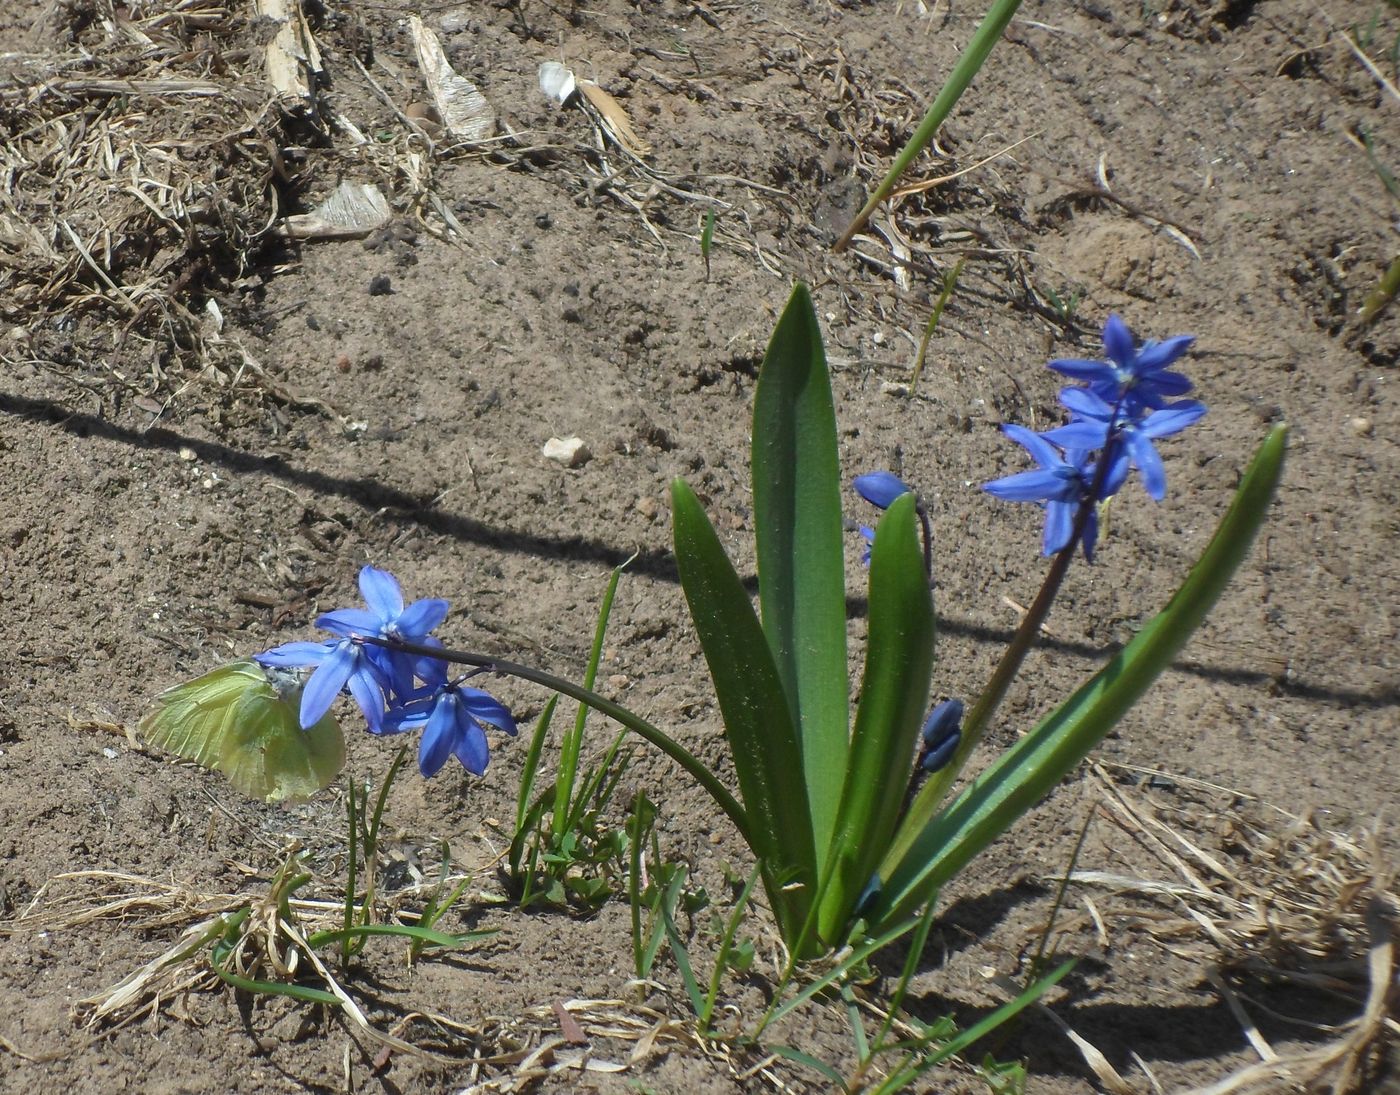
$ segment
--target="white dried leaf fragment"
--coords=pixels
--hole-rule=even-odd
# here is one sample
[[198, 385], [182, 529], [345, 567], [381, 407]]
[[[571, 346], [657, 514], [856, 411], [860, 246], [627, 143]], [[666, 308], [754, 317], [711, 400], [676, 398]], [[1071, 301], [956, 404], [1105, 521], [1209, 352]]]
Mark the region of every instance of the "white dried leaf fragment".
[[553, 99], [560, 105], [564, 105], [577, 89], [577, 83], [573, 72], [561, 63], [547, 60], [540, 65], [538, 76], [541, 90], [546, 96]]
[[417, 51], [419, 63], [430, 94], [446, 129], [455, 137], [468, 142], [484, 141], [495, 135], [496, 121], [493, 108], [476, 86], [453, 71], [436, 35], [426, 27], [418, 16], [412, 14], [409, 18], [409, 26]]

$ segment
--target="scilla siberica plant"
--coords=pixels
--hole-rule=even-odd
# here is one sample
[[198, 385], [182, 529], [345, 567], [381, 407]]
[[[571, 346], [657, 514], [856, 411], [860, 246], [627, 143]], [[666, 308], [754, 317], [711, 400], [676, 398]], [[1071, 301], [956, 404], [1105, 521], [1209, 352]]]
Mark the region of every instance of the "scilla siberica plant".
[[[313, 670], [301, 693], [298, 726], [320, 728], [333, 695], [348, 689], [376, 734], [421, 729], [420, 768], [430, 775], [453, 753], [478, 774], [486, 765], [485, 726], [514, 731], [506, 709], [444, 668], [450, 662], [540, 683], [612, 717], [664, 751], [704, 788], [753, 850], [779, 931], [796, 957], [815, 956], [843, 944], [855, 929], [870, 938], [894, 930], [934, 902], [941, 886], [1057, 784], [1115, 724], [1171, 661], [1223, 591], [1262, 522], [1282, 470], [1286, 428], [1276, 426], [1261, 446], [1215, 536], [1170, 603], [1104, 667], [952, 798], [949, 792], [1024, 658], [1078, 549], [1091, 559], [1097, 536], [1097, 507], [1137, 472], [1152, 498], [1165, 496], [1165, 476], [1154, 442], [1180, 431], [1205, 413], [1201, 403], [1175, 400], [1191, 383], [1169, 368], [1191, 345], [1188, 337], [1137, 346], [1121, 320], [1111, 316], [1103, 331], [1107, 361], [1056, 360], [1050, 366], [1084, 384], [1060, 393], [1071, 421], [1042, 435], [1008, 424], [1003, 431], [1029, 451], [1039, 467], [986, 484], [991, 495], [1045, 507], [1044, 552], [1054, 556], [1044, 585], [993, 675], [964, 718], [960, 701], [942, 703], [927, 717], [934, 652], [930, 518], [914, 492], [887, 471], [857, 478], [856, 489], [885, 512], [869, 539], [868, 649], [853, 719], [848, 688], [841, 485], [834, 409], [821, 339], [808, 291], [799, 284], [779, 321], [762, 365], [755, 395], [751, 456], [758, 567], [758, 611], [692, 490], [679, 478], [672, 485], [674, 549], [683, 589], [714, 687], [738, 784], [737, 796], [694, 754], [637, 714], [559, 677], [497, 658], [446, 649], [426, 634], [447, 614], [445, 601], [418, 601], [405, 609], [396, 582], [370, 567], [360, 575], [368, 610], [340, 610], [317, 619], [335, 638], [324, 644], [292, 643], [259, 656], [269, 674]], [[182, 733], [170, 732], [163, 743], [181, 753]], [[927, 781], [910, 797], [911, 768]], [[192, 720], [169, 718], [183, 732]]]

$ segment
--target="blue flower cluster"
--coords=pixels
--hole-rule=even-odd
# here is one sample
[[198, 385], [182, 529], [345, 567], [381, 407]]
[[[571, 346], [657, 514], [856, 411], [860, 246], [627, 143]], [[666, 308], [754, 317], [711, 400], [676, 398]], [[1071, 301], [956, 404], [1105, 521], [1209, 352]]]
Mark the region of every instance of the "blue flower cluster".
[[[1002, 432], [1027, 449], [1040, 468], [988, 482], [982, 489], [1004, 500], [1036, 502], [1047, 510], [1042, 549], [1049, 556], [1068, 546], [1081, 505], [1092, 500], [1082, 538], [1085, 557], [1091, 559], [1097, 539], [1097, 505], [1120, 490], [1135, 467], [1149, 495], [1160, 502], [1166, 491], [1165, 470], [1153, 442], [1183, 431], [1206, 413], [1205, 404], [1194, 400], [1169, 401], [1191, 390], [1190, 379], [1169, 369], [1195, 341], [1191, 335], [1137, 345], [1122, 318], [1110, 314], [1102, 332], [1107, 361], [1064, 359], [1049, 361], [1049, 367], [1086, 385], [1061, 389], [1059, 400], [1070, 413], [1070, 423], [1039, 434], [1016, 424], [1003, 424]], [[890, 472], [879, 471], [857, 476], [852, 484], [864, 499], [883, 510], [910, 488]], [[868, 544], [874, 533], [862, 525], [861, 532]], [[870, 561], [868, 545], [863, 559]]]
[[418, 762], [424, 776], [439, 772], [449, 755], [455, 755], [470, 772], [483, 775], [490, 757], [484, 728], [487, 724], [514, 736], [517, 728], [507, 708], [483, 691], [465, 686], [466, 676], [449, 680], [446, 661], [360, 642], [364, 636], [429, 646], [442, 645], [430, 633], [446, 618], [450, 605], [443, 599], [421, 599], [405, 607], [400, 585], [389, 572], [366, 565], [359, 574], [359, 587], [367, 607], [334, 610], [317, 617], [316, 626], [338, 637], [322, 643], [290, 642], [254, 657], [266, 667], [314, 668], [303, 690], [299, 715], [302, 728], [310, 728], [323, 717], [341, 691], [347, 691], [361, 709], [371, 733], [388, 734], [422, 730]]
[[[1192, 400], [1168, 401], [1191, 390], [1190, 379], [1169, 369], [1192, 345], [1194, 336], [1180, 336], [1136, 347], [1130, 330], [1118, 315], [1110, 315], [1102, 332], [1107, 361], [1067, 359], [1049, 361], [1049, 367], [1087, 386], [1062, 388], [1058, 398], [1071, 415], [1069, 424], [1038, 434], [1015, 424], [1003, 425], [1003, 432], [1028, 450], [1040, 468], [985, 483], [983, 490], [1005, 500], [1037, 502], [1047, 509], [1042, 551], [1048, 556], [1068, 546], [1081, 504], [1104, 502], [1121, 488], [1132, 468], [1136, 468], [1149, 495], [1160, 502], [1166, 491], [1165, 470], [1152, 442], [1179, 433], [1206, 413], [1205, 404]], [[1096, 504], [1088, 513], [1082, 539], [1085, 556], [1091, 559], [1097, 536]]]

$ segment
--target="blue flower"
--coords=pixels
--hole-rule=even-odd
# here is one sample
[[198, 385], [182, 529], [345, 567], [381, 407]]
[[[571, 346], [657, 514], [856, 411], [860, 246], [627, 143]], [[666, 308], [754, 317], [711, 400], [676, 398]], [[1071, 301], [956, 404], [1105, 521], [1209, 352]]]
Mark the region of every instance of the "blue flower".
[[1103, 340], [1108, 362], [1071, 359], [1049, 361], [1049, 367], [1063, 374], [1087, 383], [1092, 391], [1110, 403], [1122, 402], [1130, 413], [1163, 407], [1168, 399], [1184, 394], [1192, 388], [1191, 381], [1182, 374], [1170, 371], [1168, 367], [1181, 357], [1194, 342], [1194, 336], [1177, 336], [1161, 342], [1150, 340], [1137, 349], [1131, 332], [1120, 317], [1112, 313], [1104, 325]]
[[386, 733], [422, 729], [418, 761], [421, 773], [426, 777], [435, 776], [450, 755], [456, 755], [467, 770], [478, 776], [483, 774], [489, 761], [489, 749], [483, 725], [490, 725], [511, 735], [516, 733], [515, 723], [507, 708], [484, 691], [464, 686], [460, 680], [448, 683], [443, 662], [428, 662], [431, 667], [423, 696], [389, 713], [384, 724]]
[[889, 472], [883, 470], [857, 476], [853, 481], [854, 488], [865, 500], [881, 509], [887, 509], [897, 498], [906, 493], [910, 493], [912, 489], [896, 476]]
[[[1070, 450], [1062, 453], [1045, 437], [1016, 424], [1004, 424], [1002, 432], [1026, 448], [1040, 466], [1038, 470], [1017, 473], [983, 485], [985, 491], [1005, 500], [1041, 503], [1046, 508], [1046, 522], [1043, 537], [1043, 555], [1053, 555], [1069, 544], [1078, 507], [1087, 501], [1097, 474], [1097, 467], [1087, 450]], [[1127, 474], [1127, 456], [1117, 456], [1107, 474], [1097, 502], [1117, 492]], [[1097, 514], [1091, 509], [1083, 535], [1085, 558], [1091, 559], [1097, 536]]]
[[1065, 388], [1060, 393], [1060, 402], [1071, 411], [1076, 420], [1042, 435], [1045, 440], [1069, 450], [1104, 447], [1111, 435], [1124, 449], [1133, 466], [1139, 469], [1145, 489], [1154, 500], [1161, 501], [1165, 495], [1166, 486], [1165, 469], [1152, 441], [1181, 432], [1206, 413], [1205, 404], [1191, 400], [1176, 402], [1138, 417], [1126, 416], [1122, 409], [1117, 410], [1091, 389]]
[[382, 669], [370, 656], [366, 647], [349, 637], [324, 643], [291, 642], [254, 656], [254, 660], [264, 666], [287, 667], [315, 667], [302, 693], [299, 716], [302, 729], [313, 727], [326, 713], [342, 689], [348, 690], [363, 713], [372, 732], [380, 733], [385, 706], [384, 688], [387, 684]]
[[[416, 643], [424, 642], [432, 630], [444, 620], [449, 610], [449, 602], [441, 599], [421, 599], [406, 607], [399, 583], [389, 572], [370, 566], [361, 568], [358, 582], [368, 609], [338, 609], [317, 617], [316, 626], [346, 638], [365, 635]], [[415, 658], [379, 646], [368, 649], [368, 657], [379, 667], [394, 696], [407, 696], [413, 689]]]

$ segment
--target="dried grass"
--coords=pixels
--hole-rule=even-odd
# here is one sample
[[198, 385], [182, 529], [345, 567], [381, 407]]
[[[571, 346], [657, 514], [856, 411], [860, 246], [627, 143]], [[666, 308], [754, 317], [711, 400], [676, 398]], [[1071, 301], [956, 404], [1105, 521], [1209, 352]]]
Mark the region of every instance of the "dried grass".
[[[1191, 1095], [1253, 1095], [1289, 1091], [1358, 1095], [1370, 1091], [1378, 1069], [1400, 1041], [1400, 990], [1395, 951], [1400, 912], [1396, 865], [1382, 851], [1381, 824], [1349, 834], [1330, 830], [1311, 814], [1300, 816], [1218, 787], [1170, 776], [1182, 795], [1197, 793], [1225, 801], [1208, 811], [1161, 807], [1146, 796], [1114, 782], [1102, 766], [1094, 767], [1107, 818], [1163, 869], [1160, 878], [1099, 871], [1075, 871], [1071, 881], [1111, 891], [1115, 907], [1089, 903], [1094, 922], [1131, 922], [1176, 955], [1197, 963], [1229, 1008], [1261, 1061]], [[1334, 1026], [1290, 1018], [1294, 1027], [1311, 1028], [1316, 1044], [1277, 1053], [1251, 1018], [1268, 1010], [1245, 995], [1251, 986], [1284, 982], [1332, 1001], [1353, 1004], [1356, 1017]]]

